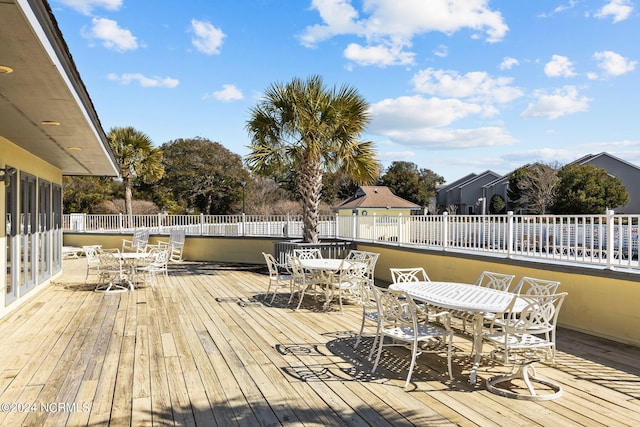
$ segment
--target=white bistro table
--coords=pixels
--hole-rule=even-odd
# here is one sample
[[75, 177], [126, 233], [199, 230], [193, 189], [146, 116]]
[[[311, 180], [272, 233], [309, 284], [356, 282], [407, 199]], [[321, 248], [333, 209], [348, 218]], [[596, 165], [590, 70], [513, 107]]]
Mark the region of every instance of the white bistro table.
[[332, 299], [335, 288], [333, 285], [334, 277], [339, 274], [341, 269], [346, 268], [350, 268], [352, 265], [352, 261], [345, 261], [344, 259], [334, 258], [317, 258], [313, 259], [300, 259], [299, 261], [303, 268], [311, 272], [315, 273], [318, 279], [319, 283], [325, 287], [325, 297], [326, 297], [323, 309], [327, 309]]
[[402, 290], [415, 299], [441, 308], [468, 312], [473, 314], [473, 337], [474, 363], [470, 375], [470, 383], [475, 384], [482, 353], [483, 313], [500, 313], [507, 309], [514, 296], [513, 293], [497, 290], [475, 285], [452, 282], [434, 282], [416, 282], [398, 283], [390, 285], [390, 289]]

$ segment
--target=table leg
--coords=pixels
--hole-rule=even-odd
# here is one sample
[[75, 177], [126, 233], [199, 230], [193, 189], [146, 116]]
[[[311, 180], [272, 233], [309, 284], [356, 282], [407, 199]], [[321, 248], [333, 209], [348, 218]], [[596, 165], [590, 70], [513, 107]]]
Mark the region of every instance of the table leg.
[[474, 361], [470, 374], [470, 383], [474, 386], [476, 383], [477, 375], [477, 371], [479, 367], [482, 354], [482, 335], [484, 320], [482, 313], [475, 313], [473, 319], [473, 339]]

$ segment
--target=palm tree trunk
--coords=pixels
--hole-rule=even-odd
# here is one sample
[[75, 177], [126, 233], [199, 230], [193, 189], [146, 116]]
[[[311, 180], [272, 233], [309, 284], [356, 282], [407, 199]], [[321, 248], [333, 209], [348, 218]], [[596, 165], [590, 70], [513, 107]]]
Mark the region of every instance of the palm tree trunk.
[[123, 175], [124, 196], [125, 202], [125, 211], [126, 215], [130, 216], [133, 214], [132, 209], [132, 192], [131, 181], [129, 177], [124, 177]]
[[310, 160], [302, 163], [298, 180], [298, 186], [303, 202], [303, 241], [307, 243], [318, 243], [318, 233], [317, 229], [319, 220], [319, 208], [322, 186], [322, 166], [320, 161]]

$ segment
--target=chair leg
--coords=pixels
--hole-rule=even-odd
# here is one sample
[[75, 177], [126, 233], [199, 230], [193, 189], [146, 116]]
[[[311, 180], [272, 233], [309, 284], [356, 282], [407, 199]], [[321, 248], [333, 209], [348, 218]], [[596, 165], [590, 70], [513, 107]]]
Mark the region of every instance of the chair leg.
[[406, 388], [409, 385], [413, 370], [415, 365], [417, 352], [418, 343], [417, 341], [413, 341], [412, 348], [412, 358], [407, 377], [404, 387]]
[[362, 320], [361, 327], [356, 340], [356, 343], [355, 343], [353, 348], [356, 349], [358, 346], [360, 342], [362, 334], [363, 334], [365, 322], [366, 320], [363, 314]]
[[378, 349], [375, 361], [371, 372], [374, 373], [377, 368], [381, 354], [383, 345], [384, 337], [385, 336], [378, 336], [379, 341], [378, 344]]
[[305, 288], [302, 288], [300, 295], [299, 303], [298, 304], [296, 309], [297, 311], [300, 307], [303, 299], [304, 298]]

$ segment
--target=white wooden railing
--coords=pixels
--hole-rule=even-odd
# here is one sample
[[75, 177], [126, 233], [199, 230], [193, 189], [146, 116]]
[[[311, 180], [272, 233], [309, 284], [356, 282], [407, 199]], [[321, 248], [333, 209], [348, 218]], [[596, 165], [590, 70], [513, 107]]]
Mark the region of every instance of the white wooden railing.
[[[640, 215], [615, 215], [611, 210], [604, 215], [541, 216], [523, 215], [462, 215], [390, 216], [321, 216], [319, 224], [320, 239], [336, 239], [365, 242], [375, 242], [401, 246], [422, 247], [446, 251], [464, 251], [496, 256], [534, 258], [550, 261], [595, 264], [611, 268], [625, 268], [638, 269], [638, 227]], [[107, 232], [130, 233], [137, 228], [148, 228], [154, 234], [168, 234], [171, 228], [180, 227], [189, 235], [279, 237], [290, 239], [302, 238], [302, 217], [298, 215], [163, 215], [102, 215], [68, 214], [63, 217], [63, 230], [75, 232]]]

